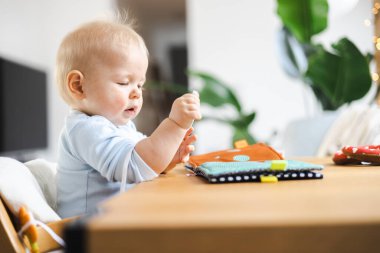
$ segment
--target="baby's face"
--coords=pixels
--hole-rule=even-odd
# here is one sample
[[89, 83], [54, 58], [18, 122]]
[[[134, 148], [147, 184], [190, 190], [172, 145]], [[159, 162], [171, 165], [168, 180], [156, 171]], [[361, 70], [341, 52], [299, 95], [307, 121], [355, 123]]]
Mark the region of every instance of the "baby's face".
[[131, 46], [127, 49], [121, 47], [120, 50], [110, 50], [103, 59], [98, 61], [91, 70], [84, 78], [83, 91], [86, 97], [83, 101], [84, 111], [91, 115], [100, 115], [106, 118], [116, 125], [121, 125], [125, 124], [130, 120], [135, 118], [140, 111], [143, 103], [142, 91], [142, 87], [145, 81], [148, 64], [147, 54], [143, 50], [136, 46]]

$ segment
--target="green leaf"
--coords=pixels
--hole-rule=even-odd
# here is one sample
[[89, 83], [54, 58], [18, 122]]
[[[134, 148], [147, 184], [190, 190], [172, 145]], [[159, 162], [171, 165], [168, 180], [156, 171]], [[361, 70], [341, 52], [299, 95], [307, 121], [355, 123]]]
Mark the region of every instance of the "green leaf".
[[277, 12], [282, 21], [287, 28], [293, 33], [297, 40], [303, 43], [310, 43], [311, 37], [321, 32], [326, 29], [327, 25], [328, 11], [328, 4], [327, 0], [277, 0]]
[[249, 133], [247, 128], [235, 128], [234, 131], [232, 141], [233, 141], [232, 146], [237, 141], [245, 139], [248, 143], [249, 144], [255, 144], [257, 142], [254, 137], [250, 134]]
[[365, 56], [368, 63], [368, 64], [374, 59], [374, 55], [372, 53], [368, 52], [367, 52]]
[[237, 97], [232, 89], [221, 81], [210, 75], [203, 72], [192, 71], [188, 71], [188, 75], [200, 78], [203, 82], [203, 88], [199, 91], [201, 103], [205, 103], [215, 107], [219, 107], [229, 103], [231, 105], [240, 113], [242, 109]]
[[239, 118], [234, 120], [230, 120], [228, 121], [229, 123], [230, 124], [236, 128], [248, 128], [250, 124], [251, 124], [254, 119], [256, 115], [256, 112], [253, 112], [247, 115], [241, 114]]
[[332, 111], [337, 109], [337, 107], [333, 105], [331, 99], [325, 95], [319, 87], [314, 85], [311, 85], [312, 90], [322, 106], [323, 110]]
[[369, 90], [372, 83], [367, 59], [349, 39], [343, 38], [333, 45], [334, 52], [332, 54], [320, 46], [315, 54], [310, 57], [308, 69], [305, 75], [306, 78], [329, 99], [329, 103], [336, 109], [345, 103], [353, 101], [362, 98]]

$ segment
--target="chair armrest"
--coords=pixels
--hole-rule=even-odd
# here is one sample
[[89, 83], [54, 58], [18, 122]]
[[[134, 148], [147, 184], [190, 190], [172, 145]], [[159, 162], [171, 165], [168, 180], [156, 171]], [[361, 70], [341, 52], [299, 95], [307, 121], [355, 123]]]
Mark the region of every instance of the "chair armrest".
[[2, 252], [9, 252], [16, 253], [18, 252], [25, 253], [25, 249], [22, 244], [17, 234], [17, 232], [13, 223], [12, 222], [12, 215], [7, 208], [5, 203], [1, 197], [0, 198], [0, 243]]

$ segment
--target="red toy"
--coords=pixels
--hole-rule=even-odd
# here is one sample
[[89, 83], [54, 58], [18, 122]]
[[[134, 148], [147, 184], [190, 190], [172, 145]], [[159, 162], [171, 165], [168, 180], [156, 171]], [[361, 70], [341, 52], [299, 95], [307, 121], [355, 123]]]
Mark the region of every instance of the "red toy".
[[370, 145], [366, 146], [356, 146], [358, 147], [350, 146], [346, 146], [341, 149], [341, 150], [336, 152], [333, 158], [334, 163], [339, 165], [350, 164], [362, 164], [362, 161], [363, 162], [376, 165], [380, 165], [380, 145]]

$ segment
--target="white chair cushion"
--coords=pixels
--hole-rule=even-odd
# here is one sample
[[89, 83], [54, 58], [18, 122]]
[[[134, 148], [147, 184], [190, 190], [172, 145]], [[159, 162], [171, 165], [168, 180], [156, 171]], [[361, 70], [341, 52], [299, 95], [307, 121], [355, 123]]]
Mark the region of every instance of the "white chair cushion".
[[52, 209], [56, 211], [57, 209], [57, 188], [55, 182], [57, 171], [56, 164], [43, 159], [35, 159], [24, 163], [29, 169], [37, 181], [40, 187], [47, 202]]
[[30, 212], [31, 211], [35, 218], [45, 223], [61, 220], [60, 218], [54, 210], [49, 206], [37, 181], [28, 168], [22, 163], [14, 159], [5, 157], [0, 157], [0, 193], [9, 206], [10, 209], [16, 216], [21, 206], [26, 206]]

